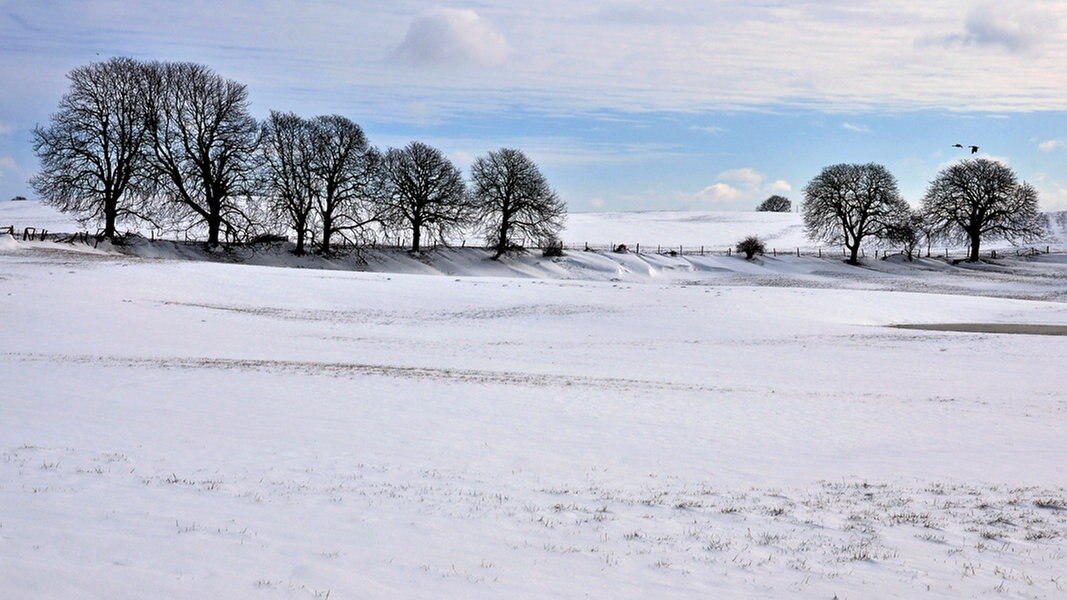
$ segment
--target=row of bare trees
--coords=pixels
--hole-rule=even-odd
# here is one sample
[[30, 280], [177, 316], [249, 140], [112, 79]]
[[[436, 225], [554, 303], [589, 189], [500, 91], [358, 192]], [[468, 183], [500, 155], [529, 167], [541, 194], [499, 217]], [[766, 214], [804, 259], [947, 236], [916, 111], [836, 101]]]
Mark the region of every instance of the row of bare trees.
[[857, 264], [860, 247], [864, 240], [873, 239], [900, 245], [909, 259], [919, 245], [943, 241], [968, 244], [968, 261], [978, 261], [982, 240], [1003, 239], [1015, 243], [1037, 239], [1045, 232], [1045, 223], [1038, 209], [1038, 192], [1029, 184], [1018, 180], [1011, 168], [997, 161], [981, 158], [960, 161], [941, 171], [930, 185], [918, 210], [913, 210], [900, 194], [895, 177], [881, 164], [837, 164], [826, 167], [805, 186], [802, 210], [805, 227], [810, 238], [817, 241], [843, 244], [850, 253], [848, 263]]
[[512, 248], [548, 243], [563, 226], [567, 210], [533, 161], [519, 150], [504, 148], [477, 159], [472, 166], [470, 184], [440, 150], [419, 142], [382, 151], [371, 146], [359, 125], [340, 115], [309, 117], [275, 111], [261, 124], [249, 114], [248, 88], [196, 63], [140, 62], [124, 57], [78, 67], [68, 75], [71, 85], [48, 124], [34, 129], [34, 148], [42, 167], [30, 184], [46, 202], [87, 222], [100, 222], [103, 236], [114, 237], [120, 223], [142, 221], [158, 228], [206, 228], [208, 245], [218, 244], [223, 235], [241, 239], [268, 232], [295, 232], [297, 253], [304, 253], [317, 240], [317, 250], [327, 254], [336, 241], [362, 243], [405, 235], [416, 252], [428, 239], [443, 240], [460, 231], [479, 229], [498, 257]]

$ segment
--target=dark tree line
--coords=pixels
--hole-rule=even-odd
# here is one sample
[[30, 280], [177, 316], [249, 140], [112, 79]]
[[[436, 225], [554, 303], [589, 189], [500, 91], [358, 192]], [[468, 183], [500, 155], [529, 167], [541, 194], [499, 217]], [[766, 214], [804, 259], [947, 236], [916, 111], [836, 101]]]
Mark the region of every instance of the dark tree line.
[[899, 245], [910, 260], [919, 245], [942, 241], [965, 242], [969, 245], [968, 261], [978, 261], [982, 240], [1001, 239], [1014, 243], [1035, 240], [1045, 232], [1045, 224], [1038, 210], [1037, 192], [1030, 184], [1018, 181], [1014, 172], [1004, 164], [988, 159], [962, 160], [941, 171], [930, 185], [918, 210], [914, 210], [900, 196], [895, 178], [884, 166], [873, 164], [839, 164], [826, 167], [804, 187], [805, 200], [802, 209], [806, 230], [810, 239], [843, 244], [850, 252], [848, 263], [857, 264], [859, 247], [864, 239], [872, 238]]
[[67, 75], [72, 85], [48, 124], [34, 130], [34, 147], [43, 167], [30, 183], [44, 201], [87, 222], [103, 223], [102, 236], [115, 238], [119, 224], [139, 221], [191, 231], [206, 230], [207, 244], [246, 239], [262, 233], [294, 233], [298, 255], [312, 246], [327, 254], [337, 242], [364, 243], [410, 236], [412, 251], [420, 251], [428, 241], [446, 241], [456, 233], [480, 229], [497, 256], [525, 244], [544, 245], [556, 237], [567, 211], [536, 166], [520, 150], [502, 149], [476, 160], [469, 188], [460, 171], [440, 150], [419, 142], [382, 152], [371, 146], [359, 125], [340, 115], [308, 117], [275, 111], [261, 124], [250, 115], [247, 87], [196, 63], [140, 62], [124, 57], [79, 67]]

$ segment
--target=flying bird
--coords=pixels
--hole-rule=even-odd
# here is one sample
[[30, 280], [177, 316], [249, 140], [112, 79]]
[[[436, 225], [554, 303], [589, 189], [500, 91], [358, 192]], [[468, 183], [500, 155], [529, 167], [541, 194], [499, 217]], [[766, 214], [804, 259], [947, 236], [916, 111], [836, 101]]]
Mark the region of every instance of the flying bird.
[[975, 154], [979, 151], [979, 146], [975, 145], [964, 146], [958, 143], [954, 144], [953, 143], [953, 147], [962, 149], [966, 147], [971, 149], [971, 154]]
[[957, 143], [952, 146], [954, 147], [963, 149], [962, 148], [964, 147], [961, 144]]
[[971, 154], [974, 154], [978, 152], [979, 147], [975, 145], [970, 145], [972, 146], [969, 146], [971, 150]]

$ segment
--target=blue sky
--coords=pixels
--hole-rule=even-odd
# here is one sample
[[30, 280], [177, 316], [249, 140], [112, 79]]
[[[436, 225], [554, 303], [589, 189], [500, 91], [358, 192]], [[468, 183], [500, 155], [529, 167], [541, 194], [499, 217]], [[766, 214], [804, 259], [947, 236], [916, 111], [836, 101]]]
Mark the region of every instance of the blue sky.
[[826, 164], [879, 161], [896, 175], [906, 198], [916, 204], [938, 170], [965, 155], [951, 144], [980, 145], [980, 155], [1003, 160], [1039, 189], [1043, 210], [1067, 208], [1067, 2], [1009, 2], [858, 0], [632, 2], [628, 1], [456, 2], [212, 2], [0, 1], [0, 199], [31, 194], [26, 180], [38, 166], [30, 142], [33, 125], [45, 122], [66, 88], [65, 74], [76, 66], [113, 56], [201, 62], [249, 86], [253, 113], [260, 118], [273, 108], [308, 115], [341, 113], [361, 124], [375, 146], [400, 146], [415, 138], [439, 146], [464, 170], [475, 157], [502, 146], [520, 147], [535, 159], [573, 211], [677, 209], [749, 210], [772, 192], [800, 201], [802, 186]]

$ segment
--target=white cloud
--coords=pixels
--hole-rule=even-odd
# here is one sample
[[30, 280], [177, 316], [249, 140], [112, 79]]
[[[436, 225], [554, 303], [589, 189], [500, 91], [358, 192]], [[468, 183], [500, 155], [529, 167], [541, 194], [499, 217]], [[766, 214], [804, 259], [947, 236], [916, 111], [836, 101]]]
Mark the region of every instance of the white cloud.
[[698, 200], [710, 202], [732, 202], [738, 200], [742, 195], [741, 191], [726, 183], [720, 182], [706, 187], [695, 195]]
[[1064, 147], [1065, 145], [1064, 141], [1059, 139], [1051, 139], [1038, 144], [1038, 148], [1043, 152], [1048, 153], [1058, 149]]
[[1055, 181], [1042, 181], [1037, 185], [1039, 196], [1039, 202], [1041, 210], [1046, 211], [1063, 211], [1067, 210], [1067, 187]]
[[785, 194], [792, 190], [792, 186], [786, 181], [779, 178], [769, 183], [765, 183], [766, 178], [764, 174], [750, 167], [746, 167], [724, 171], [718, 174], [717, 181], [694, 194], [693, 198], [701, 202], [726, 204], [755, 203], [773, 194]]
[[391, 58], [397, 62], [419, 67], [498, 66], [506, 61], [511, 51], [506, 39], [495, 27], [473, 10], [464, 10], [439, 8], [415, 18], [410, 25], [404, 40], [391, 52]]
[[842, 123], [842, 128], [853, 132], [860, 133], [870, 133], [871, 129], [865, 125], [859, 124], [855, 124], [847, 122]]
[[792, 191], [792, 186], [787, 182], [783, 180], [775, 180], [769, 187], [768, 191], [774, 194], [784, 194]]
[[726, 129], [718, 126], [713, 125], [705, 126], [699, 126], [695, 125], [689, 127], [689, 130], [696, 131], [712, 135], [720, 134], [726, 132]]
[[964, 33], [951, 35], [944, 38], [946, 43], [975, 47], [991, 47], [1003, 49], [1013, 53], [1022, 53], [1037, 50], [1056, 29], [1056, 16], [1040, 11], [1020, 9], [1018, 4], [1004, 6], [983, 5], [972, 8], [964, 21]]
[[764, 176], [753, 168], [742, 168], [724, 171], [718, 174], [717, 178], [721, 180], [737, 182], [747, 188], [753, 188], [757, 187], [762, 183]]
[[14, 129], [13, 125], [9, 123], [4, 121], [0, 121], [0, 136], [5, 136], [9, 135], [13, 133]]
[[[996, 6], [969, 14], [975, 0], [881, 0], [778, 2], [719, 0], [711, 4], [697, 0], [652, 4], [635, 0], [548, 0], [536, 3], [467, 1], [419, 14], [427, 2], [321, 2], [273, 4], [269, 11], [248, 0], [215, 3], [205, 12], [203, 2], [101, 2], [66, 3], [60, 12], [41, 2], [9, 3], [8, 12], [44, 32], [24, 39], [28, 47], [8, 50], [5, 69], [0, 69], [0, 88], [26, 90], [15, 100], [26, 104], [17, 122], [45, 99], [50, 106], [66, 86], [62, 73], [100, 48], [97, 32], [109, 27], [109, 45], [145, 58], [185, 58], [209, 63], [222, 73], [249, 84], [258, 105], [350, 112], [368, 118], [408, 122], [420, 117], [403, 112], [413, 99], [429, 103], [436, 118], [480, 111], [534, 110], [549, 113], [679, 111], [697, 115], [717, 110], [796, 108], [856, 112], [937, 109], [1012, 113], [1067, 110], [1067, 79], [1060, 77], [1067, 55], [1063, 24], [1067, 19], [1067, 2], [1056, 0], [999, 1]], [[505, 64], [507, 69], [461, 68]], [[63, 38], [63, 51], [47, 43]], [[1006, 51], [1002, 48], [1028, 48], [1034, 52]]]

